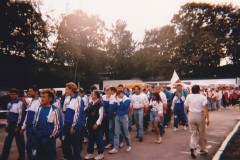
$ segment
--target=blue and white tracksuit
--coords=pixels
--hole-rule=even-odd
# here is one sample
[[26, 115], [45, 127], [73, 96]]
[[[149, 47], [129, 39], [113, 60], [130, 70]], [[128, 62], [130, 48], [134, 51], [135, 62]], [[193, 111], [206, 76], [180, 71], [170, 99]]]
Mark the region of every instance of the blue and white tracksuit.
[[[82, 98], [77, 94], [74, 95], [74, 96], [69, 99], [65, 99], [68, 100], [65, 104], [66, 105], [66, 109], [64, 113], [65, 116], [64, 121], [64, 134], [62, 140], [63, 138], [63, 144], [62, 148], [63, 152], [65, 158], [69, 160], [79, 160], [81, 159], [80, 154], [81, 150], [82, 138], [81, 136], [84, 136], [81, 134], [82, 130], [82, 129], [85, 125], [84, 106], [84, 102]], [[70, 134], [70, 131], [72, 127], [75, 131], [75, 133], [74, 134]], [[72, 149], [73, 147], [73, 151], [72, 153]]]
[[182, 96], [180, 97], [177, 95], [175, 95], [173, 99], [174, 116], [174, 127], [177, 128], [178, 128], [179, 121], [181, 121], [184, 127], [186, 124], [186, 119], [184, 111], [184, 103], [185, 99], [186, 99], [184, 95], [180, 95]]
[[27, 140], [26, 145], [27, 155], [29, 160], [33, 159], [32, 158], [32, 149], [34, 141], [34, 126], [33, 128], [34, 121], [36, 117], [35, 117], [40, 105], [41, 105], [41, 101], [40, 97], [36, 96], [37, 97], [33, 98], [31, 102], [30, 102], [26, 111], [27, 111], [25, 119], [22, 126], [22, 129], [26, 129]]
[[40, 106], [36, 115], [36, 118], [34, 122], [34, 135], [35, 139], [34, 144], [32, 155], [32, 159], [37, 160], [41, 159], [50, 160], [55, 160], [57, 159], [56, 154], [56, 138], [60, 135], [62, 130], [63, 130], [63, 125], [62, 116], [58, 107], [53, 105], [49, 106], [51, 107]]
[[[25, 146], [24, 135], [21, 135], [19, 131], [25, 117], [24, 118], [25, 112], [25, 107], [23, 103], [18, 99], [14, 100], [12, 100], [9, 104], [8, 102], [7, 110], [8, 108], [7, 119], [7, 124], [6, 129], [8, 133], [4, 143], [4, 145], [2, 153], [2, 160], [7, 160], [9, 155], [12, 143], [14, 137], [16, 138], [16, 142], [19, 153], [19, 159], [21, 160], [25, 159]], [[15, 129], [18, 128], [18, 130], [16, 133]]]

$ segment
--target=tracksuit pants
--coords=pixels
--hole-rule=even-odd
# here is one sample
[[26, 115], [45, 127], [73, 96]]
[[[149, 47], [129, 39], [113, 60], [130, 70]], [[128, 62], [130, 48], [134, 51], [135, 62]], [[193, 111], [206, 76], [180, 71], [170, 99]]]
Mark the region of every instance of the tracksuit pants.
[[84, 136], [80, 134], [80, 131], [75, 131], [75, 134], [70, 134], [71, 125], [69, 125], [65, 124], [64, 133], [63, 138], [62, 136], [63, 141], [62, 145], [62, 149], [64, 156], [67, 160], [81, 160], [80, 154], [81, 152], [81, 146], [83, 142], [82, 143], [83, 138], [80, 136]]
[[56, 154], [56, 138], [49, 139], [51, 138], [48, 136], [45, 137], [36, 138], [35, 140], [35, 143], [33, 148], [32, 157], [33, 160], [43, 160], [41, 159], [48, 160], [55, 160], [57, 159]]
[[184, 109], [180, 110], [174, 110], [174, 127], [177, 128], [178, 128], [179, 122], [180, 120], [182, 123], [184, 127], [186, 124], [186, 117], [184, 111]]
[[6, 160], [8, 159], [11, 147], [14, 137], [15, 137], [16, 142], [19, 154], [19, 160], [24, 160], [25, 158], [25, 146], [24, 135], [21, 135], [20, 132], [16, 132], [14, 131], [16, 127], [16, 125], [12, 124], [14, 125], [9, 124], [8, 129], [8, 133], [4, 143], [2, 154], [2, 160]]
[[96, 143], [98, 151], [98, 154], [103, 154], [104, 150], [103, 134], [103, 127], [101, 126], [99, 126], [97, 130], [95, 130], [89, 129], [88, 145], [87, 150], [87, 151], [89, 154], [93, 154], [94, 152], [94, 144]]

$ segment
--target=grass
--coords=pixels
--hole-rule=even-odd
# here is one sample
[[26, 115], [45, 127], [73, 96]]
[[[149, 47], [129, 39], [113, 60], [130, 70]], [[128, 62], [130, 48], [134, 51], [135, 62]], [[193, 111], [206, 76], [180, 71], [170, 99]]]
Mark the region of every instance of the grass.
[[228, 143], [220, 158], [220, 160], [240, 160], [240, 126], [237, 131], [235, 133], [231, 139]]

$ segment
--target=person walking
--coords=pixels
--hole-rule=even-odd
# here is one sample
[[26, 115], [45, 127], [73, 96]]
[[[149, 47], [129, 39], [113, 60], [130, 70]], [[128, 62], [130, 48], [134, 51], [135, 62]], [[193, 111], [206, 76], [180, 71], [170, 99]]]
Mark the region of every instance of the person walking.
[[130, 105], [130, 101], [128, 97], [125, 95], [124, 91], [120, 90], [118, 91], [117, 92], [117, 106], [115, 122], [115, 127], [114, 144], [114, 148], [108, 152], [112, 154], [113, 154], [118, 152], [119, 144], [119, 140], [121, 132], [122, 130], [124, 137], [124, 138], [126, 141], [127, 147], [126, 151], [128, 152], [131, 151], [131, 145], [130, 134], [128, 128], [128, 113]]
[[20, 133], [23, 134], [26, 129], [27, 140], [26, 145], [26, 147], [28, 160], [31, 160], [32, 158], [32, 152], [34, 141], [34, 128], [33, 123], [34, 125], [34, 119], [38, 110], [38, 109], [41, 104], [41, 100], [39, 96], [39, 90], [37, 86], [34, 85], [30, 87], [28, 91], [28, 96], [32, 98], [32, 99], [27, 108], [27, 112], [23, 125], [22, 125]]
[[41, 92], [41, 105], [38, 110], [34, 121], [34, 127], [35, 143], [33, 147], [32, 159], [37, 160], [55, 160], [57, 159], [56, 150], [56, 138], [60, 135], [62, 130], [63, 130], [63, 125], [62, 116], [60, 111], [58, 107], [53, 105], [54, 101], [54, 94], [49, 90], [45, 90]]
[[152, 123], [155, 130], [157, 136], [155, 142], [155, 143], [160, 144], [162, 140], [162, 138], [160, 134], [160, 130], [158, 126], [158, 122], [160, 122], [162, 117], [163, 117], [163, 104], [159, 94], [157, 93], [153, 93], [153, 97], [151, 101], [150, 102], [149, 109], [150, 107], [150, 120]]
[[7, 136], [5, 140], [2, 153], [1, 160], [7, 160], [9, 156], [10, 151], [13, 139], [15, 138], [19, 154], [18, 160], [24, 160], [25, 158], [25, 146], [24, 135], [20, 134], [21, 125], [22, 125], [24, 118], [24, 113], [23, 109], [24, 109], [23, 103], [19, 98], [19, 90], [14, 88], [10, 90], [10, 95], [11, 101], [8, 103], [7, 108], [8, 109], [7, 116], [7, 123], [6, 128]]
[[[102, 127], [103, 115], [104, 109], [103, 104], [101, 100], [100, 92], [98, 90], [94, 90], [92, 93], [92, 101], [86, 111], [85, 111], [87, 115], [87, 121], [86, 125], [88, 129], [89, 132], [87, 152], [88, 153], [85, 157], [86, 160], [91, 159], [100, 160], [104, 158], [104, 151], [103, 132], [103, 125]], [[96, 143], [98, 151], [98, 155], [94, 157], [93, 153], [94, 151], [94, 143]]]
[[84, 111], [84, 102], [82, 98], [78, 95], [78, 89], [76, 84], [72, 82], [70, 82], [66, 84], [66, 95], [71, 97], [69, 98], [71, 99], [65, 99], [68, 101], [64, 104], [66, 109], [64, 113], [64, 132], [62, 138], [63, 142], [62, 145], [62, 149], [64, 156], [67, 160], [80, 160], [81, 158], [80, 154], [81, 152], [82, 138], [83, 134], [82, 133], [85, 124]]
[[194, 159], [196, 159], [196, 155], [195, 153], [197, 144], [198, 144], [199, 141], [200, 149], [200, 154], [202, 155], [207, 154], [206, 147], [207, 143], [206, 136], [206, 125], [209, 125], [208, 103], [208, 101], [206, 97], [200, 94], [200, 89], [199, 85], [196, 85], [192, 86], [192, 94], [188, 95], [184, 103], [186, 108], [189, 109], [189, 122], [190, 130], [192, 133], [190, 140], [190, 147], [191, 157]]

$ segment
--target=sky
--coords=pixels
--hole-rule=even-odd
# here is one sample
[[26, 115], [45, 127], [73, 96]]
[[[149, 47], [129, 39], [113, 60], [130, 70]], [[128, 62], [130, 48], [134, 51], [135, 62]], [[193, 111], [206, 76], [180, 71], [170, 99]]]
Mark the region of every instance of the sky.
[[[42, 12], [53, 10], [52, 15], [53, 17], [60, 18], [62, 14], [68, 13], [77, 10], [82, 10], [90, 15], [98, 15], [105, 22], [107, 27], [109, 27], [117, 21], [115, 20], [121, 19], [127, 22], [128, 28], [133, 34], [133, 38], [138, 41], [142, 41], [144, 37], [145, 29], [151, 29], [157, 27], [161, 27], [165, 25], [171, 24], [171, 20], [174, 14], [177, 14], [181, 6], [188, 2], [193, 2], [193, 0], [41, 0], [43, 5], [42, 6]], [[216, 4], [224, 4], [229, 3], [240, 6], [240, 0], [194, 0], [194, 2], [204, 2]]]

